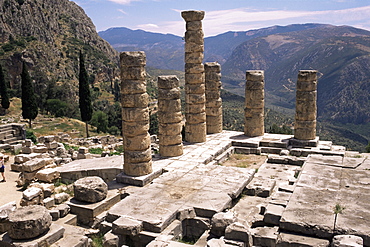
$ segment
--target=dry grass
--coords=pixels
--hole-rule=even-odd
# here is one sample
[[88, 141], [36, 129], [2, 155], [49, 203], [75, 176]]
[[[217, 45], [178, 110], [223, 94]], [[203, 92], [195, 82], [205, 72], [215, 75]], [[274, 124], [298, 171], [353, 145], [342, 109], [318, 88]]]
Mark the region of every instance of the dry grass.
[[221, 165], [226, 166], [228, 166], [244, 168], [258, 169], [266, 160], [268, 158], [264, 155], [257, 155], [249, 154], [251, 155], [242, 154], [238, 154], [234, 153], [229, 157], [227, 161], [226, 161]]

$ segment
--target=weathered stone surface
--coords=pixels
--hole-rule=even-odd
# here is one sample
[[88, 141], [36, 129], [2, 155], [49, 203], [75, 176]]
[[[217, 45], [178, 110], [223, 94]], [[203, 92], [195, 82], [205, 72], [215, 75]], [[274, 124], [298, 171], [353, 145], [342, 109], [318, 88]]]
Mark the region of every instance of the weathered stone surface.
[[144, 52], [142, 51], [136, 51], [134, 52], [122, 52], [120, 55], [120, 57], [121, 65], [128, 66], [145, 66], [146, 64], [146, 56]]
[[142, 222], [126, 217], [123, 216], [119, 218], [112, 223], [112, 233], [121, 235], [125, 235], [134, 236], [138, 234], [142, 231], [143, 227], [142, 226]]
[[51, 197], [50, 197], [43, 199], [43, 203], [44, 207], [47, 207], [45, 208], [50, 209], [55, 206], [55, 199]]
[[225, 239], [228, 239], [240, 241], [244, 242], [246, 246], [252, 246], [253, 244], [252, 233], [251, 233], [249, 228], [248, 228], [242, 224], [237, 222], [235, 222], [228, 226], [227, 227], [225, 231]]
[[237, 217], [236, 216], [232, 211], [227, 211], [229, 212], [222, 212], [214, 214], [211, 220], [211, 233], [218, 237], [226, 235], [225, 234], [226, 227], [233, 223], [237, 221]]
[[166, 157], [174, 157], [179, 156], [183, 154], [183, 145], [181, 142], [180, 144], [170, 145], [163, 145], [159, 147], [159, 149], [161, 156]]
[[31, 200], [36, 197], [41, 196], [43, 196], [43, 193], [41, 189], [40, 188], [32, 187], [27, 189], [21, 194], [23, 194], [23, 198], [30, 201]]
[[148, 106], [149, 102], [149, 95], [146, 93], [140, 93], [136, 94], [125, 94], [122, 98], [121, 103], [122, 101], [122, 107], [133, 108], [143, 108]]
[[67, 193], [63, 192], [62, 193], [58, 193], [54, 195], [55, 202], [56, 204], [60, 204], [68, 200], [69, 199], [69, 195]]
[[78, 180], [74, 183], [74, 198], [75, 198], [80, 201], [88, 202], [93, 203], [98, 202], [106, 198], [107, 195], [108, 187], [104, 180], [99, 177], [85, 177], [87, 178], [82, 178]]
[[181, 13], [182, 19], [183, 17], [186, 22], [201, 21], [204, 17], [205, 13], [204, 11], [200, 11], [191, 10], [187, 11], [182, 11]]
[[10, 228], [8, 232], [9, 236], [13, 239], [30, 239], [39, 236], [49, 230], [51, 223], [52, 219], [48, 211], [45, 207], [35, 205], [33, 206], [21, 207], [16, 210], [9, 215]]
[[109, 232], [105, 234], [103, 240], [103, 246], [106, 247], [118, 247], [119, 245], [119, 237], [117, 235], [113, 234], [110, 232]]
[[40, 181], [50, 183], [54, 181], [60, 177], [60, 172], [54, 168], [46, 168], [48, 169], [43, 169], [37, 172], [36, 174], [36, 178]]
[[325, 239], [322, 239], [304, 236], [285, 233], [280, 233], [278, 237], [278, 240], [276, 246], [279, 247], [289, 247], [293, 246], [310, 247], [325, 247], [329, 246], [329, 241]]
[[61, 204], [57, 206], [56, 209], [59, 210], [60, 218], [62, 218], [66, 216], [70, 211], [70, 206], [66, 204]]
[[279, 232], [278, 231], [279, 228], [277, 226], [273, 227], [268, 227], [264, 226], [266, 227], [260, 227], [252, 228], [251, 230], [253, 237], [253, 245], [256, 246], [264, 246], [275, 247], [276, 245], [277, 240]]
[[150, 160], [151, 161], [137, 163], [125, 164], [124, 165], [124, 172], [126, 175], [133, 176], [142, 176], [145, 174], [149, 174], [153, 171], [152, 166], [152, 161]]
[[146, 133], [146, 134], [134, 136], [135, 137], [124, 137], [124, 141], [125, 149], [123, 150], [134, 151], [143, 151], [149, 149], [150, 147], [151, 142], [149, 133]]
[[269, 224], [278, 226], [282, 215], [284, 211], [285, 208], [283, 206], [271, 204], [268, 204], [266, 211], [264, 215], [264, 222], [265, 222]]
[[361, 237], [353, 235], [337, 235], [335, 236], [334, 237], [331, 246], [334, 247], [362, 247], [363, 245], [363, 240]]

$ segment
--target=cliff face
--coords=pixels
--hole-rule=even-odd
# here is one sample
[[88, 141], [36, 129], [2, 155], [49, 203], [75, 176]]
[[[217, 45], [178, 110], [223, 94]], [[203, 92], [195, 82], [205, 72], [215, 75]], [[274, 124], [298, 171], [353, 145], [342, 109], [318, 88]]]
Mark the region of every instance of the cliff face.
[[76, 87], [78, 75], [78, 54], [81, 49], [85, 55], [85, 64], [94, 81], [111, 81], [118, 65], [118, 54], [108, 43], [98, 36], [94, 25], [91, 20], [76, 3], [66, 0], [0, 0], [0, 59], [5, 68], [12, 88], [16, 89], [19, 85], [22, 59], [27, 62], [31, 76], [35, 79], [36, 87], [45, 87], [50, 83], [66, 85], [72, 91], [67, 93], [71, 97], [76, 93], [72, 89]]

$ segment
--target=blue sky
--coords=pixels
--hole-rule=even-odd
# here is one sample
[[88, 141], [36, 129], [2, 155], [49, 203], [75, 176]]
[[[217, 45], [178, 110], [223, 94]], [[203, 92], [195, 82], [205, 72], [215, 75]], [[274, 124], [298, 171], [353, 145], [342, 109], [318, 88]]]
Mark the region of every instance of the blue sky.
[[95, 24], [97, 31], [102, 31], [112, 27], [126, 27], [132, 29], [140, 29], [153, 32], [174, 34], [179, 36], [183, 36], [185, 29], [185, 23], [181, 16], [181, 11], [186, 10], [204, 10], [206, 13], [203, 23], [203, 29], [206, 36], [212, 36], [229, 31], [244, 31], [277, 25], [284, 25], [304, 23], [321, 23], [337, 25], [348, 25], [369, 30], [370, 32], [370, 0], [221, 0], [101, 0], [76, 0], [75, 2], [82, 7]]

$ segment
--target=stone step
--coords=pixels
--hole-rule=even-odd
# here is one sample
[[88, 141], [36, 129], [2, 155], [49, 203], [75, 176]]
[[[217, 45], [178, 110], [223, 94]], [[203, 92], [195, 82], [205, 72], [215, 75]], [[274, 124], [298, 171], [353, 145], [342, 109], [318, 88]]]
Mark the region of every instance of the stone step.
[[84, 229], [80, 227], [69, 225], [64, 224], [63, 226], [65, 229], [64, 237], [53, 244], [49, 246], [52, 247], [75, 247], [88, 246], [88, 238], [85, 234], [85, 229]]

